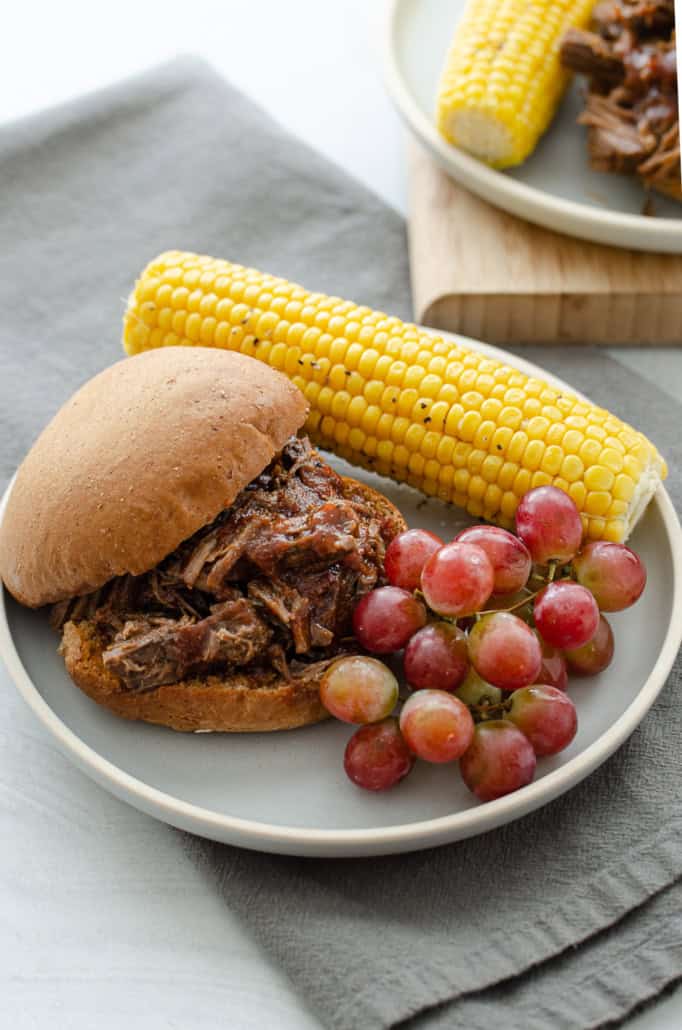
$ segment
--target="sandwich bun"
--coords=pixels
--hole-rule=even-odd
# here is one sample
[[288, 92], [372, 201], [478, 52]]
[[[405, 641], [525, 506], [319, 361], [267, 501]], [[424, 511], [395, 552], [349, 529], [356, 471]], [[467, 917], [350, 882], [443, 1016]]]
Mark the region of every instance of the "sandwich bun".
[[17, 472], [0, 530], [0, 576], [14, 598], [31, 608], [91, 592], [118, 575], [148, 571], [232, 503], [243, 488], [257, 476], [304, 423], [308, 409], [304, 396], [287, 378], [265, 364], [237, 353], [200, 347], [176, 347], [150, 351], [114, 364], [87, 382], [67, 401], [40, 435]]

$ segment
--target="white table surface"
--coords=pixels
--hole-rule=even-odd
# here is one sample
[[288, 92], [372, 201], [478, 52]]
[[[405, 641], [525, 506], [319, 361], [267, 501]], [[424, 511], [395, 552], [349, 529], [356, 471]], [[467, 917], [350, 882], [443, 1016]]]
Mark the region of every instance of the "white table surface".
[[[144, 1026], [146, 1030], [229, 1027], [310, 1030], [321, 1026], [279, 971], [272, 967], [184, 854], [179, 834], [111, 798], [69, 765], [28, 712], [0, 666], [0, 690], [3, 698], [0, 736], [0, 1024], [20, 1030], [86, 1030]], [[383, 0], [239, 0], [93, 3], [68, 0], [54, 3], [28, 1], [5, 6], [0, 44], [0, 123], [109, 83], [182, 51], [198, 53], [300, 135], [404, 212], [406, 207], [405, 134], [383, 91], [380, 65]], [[679, 396], [682, 392], [682, 351], [633, 348], [612, 353]], [[628, 1023], [632, 1030], [671, 1030], [682, 1026], [682, 990]]]

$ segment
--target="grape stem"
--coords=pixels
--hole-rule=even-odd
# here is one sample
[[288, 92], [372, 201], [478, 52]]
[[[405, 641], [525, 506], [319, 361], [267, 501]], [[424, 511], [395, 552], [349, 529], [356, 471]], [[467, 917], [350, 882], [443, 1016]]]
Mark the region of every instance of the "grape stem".
[[485, 610], [475, 613], [476, 618], [478, 619], [485, 615], [494, 614], [501, 612], [512, 612], [521, 607], [527, 604], [539, 594], [543, 588], [543, 586], [537, 590], [528, 592], [527, 596], [519, 600], [509, 607]]
[[484, 721], [487, 719], [496, 719], [511, 709], [511, 697], [503, 701], [493, 704], [486, 703], [482, 704], [469, 704], [468, 706], [474, 718], [478, 721]]

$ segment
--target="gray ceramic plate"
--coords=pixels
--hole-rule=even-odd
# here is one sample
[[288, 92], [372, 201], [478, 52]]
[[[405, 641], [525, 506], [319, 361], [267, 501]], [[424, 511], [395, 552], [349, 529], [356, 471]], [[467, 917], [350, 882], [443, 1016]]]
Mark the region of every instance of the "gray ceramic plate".
[[654, 207], [657, 217], [643, 217], [644, 192], [635, 178], [597, 173], [588, 168], [585, 130], [575, 123], [582, 106], [581, 81], [576, 79], [552, 125], [529, 160], [520, 167], [507, 172], [493, 170], [448, 143], [436, 131], [433, 116], [437, 87], [447, 50], [467, 0], [390, 0], [386, 31], [386, 82], [392, 98], [413, 133], [450, 175], [467, 188], [497, 206], [537, 224], [586, 239], [634, 249], [682, 253], [682, 205], [655, 195]]
[[[579, 711], [579, 731], [570, 748], [555, 758], [540, 760], [535, 781], [519, 792], [485, 805], [478, 804], [463, 786], [456, 767], [419, 764], [407, 780], [387, 794], [371, 795], [358, 790], [345, 778], [341, 757], [351, 729], [334, 721], [287, 733], [234, 736], [201, 734], [183, 735], [161, 728], [121, 721], [89, 700], [68, 680], [45, 614], [20, 608], [6, 593], [0, 593], [0, 652], [21, 694], [66, 755], [106, 789], [137, 808], [171, 824], [220, 841], [265, 851], [304, 855], [365, 855], [414, 850], [474, 835], [513, 820], [555, 798], [592, 772], [626, 739], [647, 712], [664, 683], [682, 638], [682, 531], [667, 493], [661, 487], [630, 541], [647, 565], [650, 585], [635, 608], [612, 617], [617, 646], [614, 664], [599, 677], [570, 686]], [[352, 474], [379, 487], [398, 505], [411, 526], [424, 526], [448, 538], [466, 521], [459, 512], [414, 491], [353, 469]], [[470, 346], [515, 364], [528, 373], [567, 386], [536, 367], [472, 340]], [[349, 471], [342, 461], [331, 460], [342, 471]]]

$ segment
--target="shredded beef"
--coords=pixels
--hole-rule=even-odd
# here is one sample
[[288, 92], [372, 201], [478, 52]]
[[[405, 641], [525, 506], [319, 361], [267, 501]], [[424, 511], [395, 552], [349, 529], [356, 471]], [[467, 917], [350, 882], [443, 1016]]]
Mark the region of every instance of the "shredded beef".
[[283, 627], [291, 632], [296, 653], [303, 654], [307, 653], [311, 647], [310, 616], [310, 604], [296, 589], [276, 579], [270, 580], [257, 580], [248, 583], [248, 592], [250, 597], [265, 608], [272, 617]]
[[619, 83], [624, 77], [624, 66], [621, 56], [615, 53], [612, 46], [596, 33], [572, 28], [564, 36], [561, 47], [561, 55], [562, 63], [576, 72], [598, 79], [601, 83], [614, 84]]
[[593, 14], [595, 32], [569, 29], [561, 45], [561, 60], [565, 67], [589, 77], [586, 106], [578, 121], [588, 126], [588, 147], [593, 167], [601, 171], [622, 172], [639, 176], [644, 185], [682, 200], [677, 95], [677, 76], [674, 31], [674, 4], [668, 0], [607, 0], [597, 6]]
[[343, 647], [343, 638], [350, 633], [352, 610], [356, 599], [374, 587], [381, 577], [386, 540], [383, 524], [361, 498], [348, 496], [341, 478], [321, 460], [307, 439], [292, 438], [268, 467], [242, 491], [233, 504], [145, 576], [119, 576], [97, 592], [53, 606], [52, 621], [58, 628], [70, 620], [94, 619], [105, 644], [103, 661], [128, 690], [146, 690], [209, 671], [269, 666], [287, 678], [304, 675], [305, 666], [326, 661]]
[[131, 689], [149, 689], [181, 680], [189, 673], [209, 669], [217, 664], [239, 667], [249, 664], [269, 643], [272, 633], [248, 600], [239, 596], [235, 599], [215, 605], [210, 616], [198, 621], [186, 615], [179, 619], [157, 618], [141, 618], [126, 622], [113, 643], [104, 653], [103, 660], [106, 667], [126, 682]]

